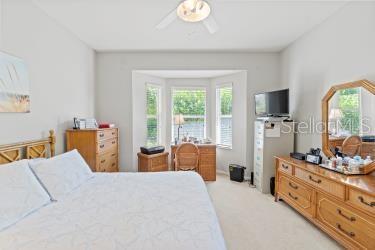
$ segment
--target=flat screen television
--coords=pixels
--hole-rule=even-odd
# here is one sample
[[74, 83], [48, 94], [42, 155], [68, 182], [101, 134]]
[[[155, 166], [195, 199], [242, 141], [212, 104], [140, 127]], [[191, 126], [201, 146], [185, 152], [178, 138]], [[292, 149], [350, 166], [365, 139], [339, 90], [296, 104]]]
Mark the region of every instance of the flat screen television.
[[283, 90], [261, 93], [255, 95], [255, 111], [256, 115], [261, 116], [279, 116], [288, 115], [289, 113], [289, 89], [283, 89]]

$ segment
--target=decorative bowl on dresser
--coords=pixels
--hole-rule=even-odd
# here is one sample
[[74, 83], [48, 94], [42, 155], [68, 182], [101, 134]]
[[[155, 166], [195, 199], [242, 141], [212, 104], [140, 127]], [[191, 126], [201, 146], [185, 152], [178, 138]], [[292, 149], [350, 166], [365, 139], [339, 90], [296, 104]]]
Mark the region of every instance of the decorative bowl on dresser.
[[119, 172], [119, 165], [118, 167], [119, 160], [119, 148], [118, 137], [119, 133], [118, 128], [110, 128], [108, 129], [70, 129], [66, 131], [66, 135], [67, 151], [77, 149], [82, 156], [93, 171], [98, 172]]

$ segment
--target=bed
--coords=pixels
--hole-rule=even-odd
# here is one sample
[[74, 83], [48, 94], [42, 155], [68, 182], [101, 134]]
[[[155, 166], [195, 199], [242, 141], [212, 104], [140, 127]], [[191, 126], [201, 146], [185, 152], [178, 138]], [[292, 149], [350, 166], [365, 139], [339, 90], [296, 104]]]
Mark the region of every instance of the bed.
[[[10, 227], [0, 231], [0, 250], [17, 249], [128, 249], [226, 249], [219, 223], [202, 178], [194, 172], [162, 172], [160, 173], [94, 173], [92, 177], [64, 198], [46, 205], [26, 216]], [[49, 138], [45, 140], [19, 144], [0, 148], [0, 164], [9, 161], [21, 160], [21, 148], [26, 147], [26, 158], [48, 157], [48, 152], [54, 152], [54, 137], [52, 133]]]

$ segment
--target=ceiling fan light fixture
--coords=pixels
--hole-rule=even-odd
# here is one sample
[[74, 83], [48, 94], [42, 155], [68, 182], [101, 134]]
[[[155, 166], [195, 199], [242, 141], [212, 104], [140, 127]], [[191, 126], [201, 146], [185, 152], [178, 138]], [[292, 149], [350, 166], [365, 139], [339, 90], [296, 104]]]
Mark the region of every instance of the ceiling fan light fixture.
[[183, 20], [187, 22], [197, 22], [202, 21], [207, 18], [210, 14], [211, 10], [209, 4], [206, 2], [202, 0], [185, 0], [178, 6], [177, 11], [177, 16]]

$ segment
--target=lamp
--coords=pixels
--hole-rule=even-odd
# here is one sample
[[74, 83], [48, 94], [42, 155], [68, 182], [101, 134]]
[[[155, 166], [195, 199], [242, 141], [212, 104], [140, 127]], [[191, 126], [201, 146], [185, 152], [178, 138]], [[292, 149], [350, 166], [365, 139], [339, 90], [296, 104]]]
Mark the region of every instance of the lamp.
[[[330, 110], [329, 119], [334, 121], [335, 122], [336, 122], [343, 117], [343, 113], [342, 113], [341, 109], [337, 108], [333, 108]], [[336, 129], [336, 127], [338, 128], [339, 126], [339, 124], [335, 124], [333, 131], [334, 136], [336, 134], [337, 134], [338, 129]]]
[[180, 128], [182, 128], [182, 124], [184, 124], [185, 120], [184, 122], [184, 118], [182, 114], [179, 114], [175, 116], [174, 119], [174, 123], [178, 125], [178, 140], [179, 142]]
[[206, 2], [202, 0], [185, 0], [179, 5], [177, 9], [177, 13], [178, 17], [187, 22], [197, 22], [201, 21], [205, 19], [209, 16], [211, 10], [210, 7], [207, 2]]
[[343, 117], [343, 113], [342, 113], [341, 109], [337, 108], [332, 108], [329, 115], [329, 119], [334, 120], [341, 119]]

